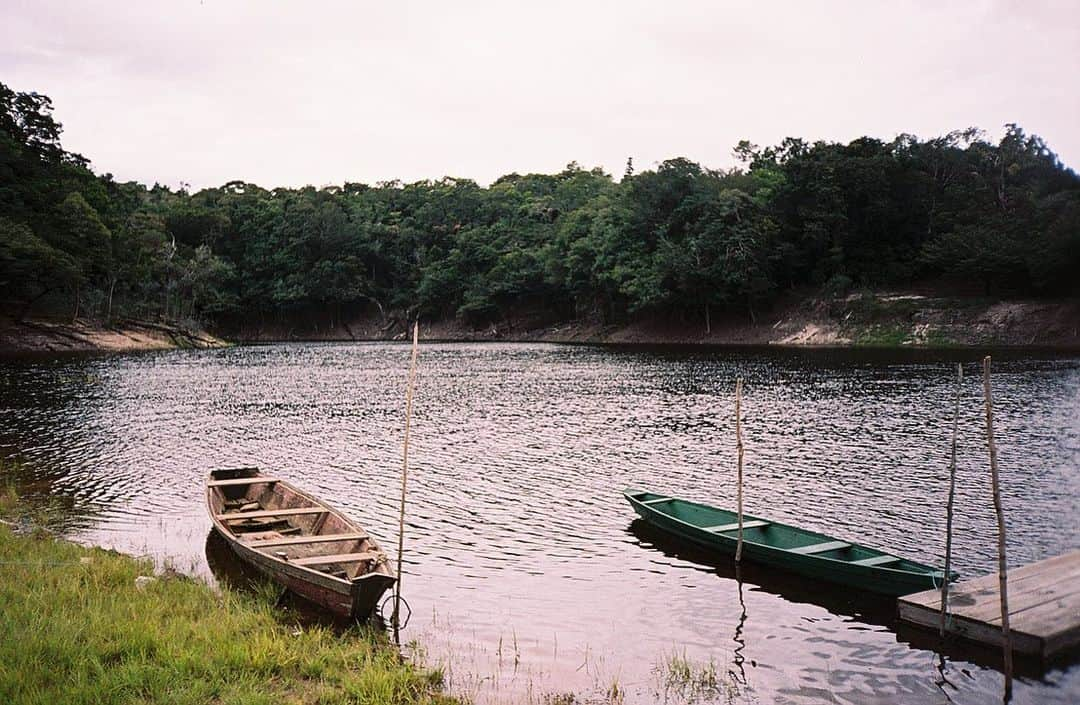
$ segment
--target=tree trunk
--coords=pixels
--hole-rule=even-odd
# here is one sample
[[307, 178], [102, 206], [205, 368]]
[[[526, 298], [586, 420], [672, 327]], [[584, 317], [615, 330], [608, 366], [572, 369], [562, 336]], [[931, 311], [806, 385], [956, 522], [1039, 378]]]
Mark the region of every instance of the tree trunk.
[[112, 319], [112, 308], [114, 292], [116, 281], [116, 276], [110, 278], [110, 285], [107, 300], [106, 319], [106, 323], [110, 323]]
[[81, 290], [81, 286], [77, 286], [76, 289], [75, 305], [75, 309], [72, 321], [73, 325], [78, 319], [80, 311], [81, 297], [80, 298]]
[[380, 316], [380, 320], [385, 323], [387, 318], [387, 314], [383, 305], [380, 301], [373, 296], [367, 295], [360, 295], [365, 299], [375, 304], [379, 311]]

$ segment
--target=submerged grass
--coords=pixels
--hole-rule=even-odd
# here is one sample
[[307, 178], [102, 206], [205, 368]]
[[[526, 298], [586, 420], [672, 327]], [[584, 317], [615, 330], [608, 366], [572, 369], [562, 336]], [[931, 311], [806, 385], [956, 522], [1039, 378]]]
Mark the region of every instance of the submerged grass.
[[719, 668], [715, 660], [697, 661], [688, 658], [685, 652], [676, 650], [667, 655], [654, 671], [659, 677], [663, 692], [663, 701], [688, 703], [707, 702], [722, 702], [732, 704], [741, 700], [749, 702], [752, 697], [745, 685], [745, 677], [741, 682], [733, 669], [723, 671]]
[[152, 563], [112, 552], [79, 546], [10, 520], [22, 513], [14, 488], [0, 485], [0, 559], [0, 702], [22, 705], [55, 703], [88, 704], [164, 703], [175, 704], [311, 704], [454, 703], [441, 693], [441, 673], [422, 671], [402, 661], [383, 635], [357, 628], [340, 635], [325, 627], [304, 627], [284, 622], [274, 607], [275, 592], [253, 596], [215, 590], [203, 583], [171, 574], [135, 584], [138, 577], [154, 575]]

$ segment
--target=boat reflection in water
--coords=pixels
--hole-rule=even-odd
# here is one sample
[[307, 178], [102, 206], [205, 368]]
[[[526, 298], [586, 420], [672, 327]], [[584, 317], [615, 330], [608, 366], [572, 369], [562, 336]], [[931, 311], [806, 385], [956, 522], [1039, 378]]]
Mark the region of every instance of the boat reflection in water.
[[887, 596], [869, 592], [849, 590], [818, 582], [793, 573], [744, 560], [741, 565], [735, 563], [733, 556], [718, 553], [654, 527], [638, 517], [629, 524], [629, 532], [637, 538], [642, 547], [658, 550], [668, 557], [708, 566], [719, 577], [738, 581], [741, 589], [766, 592], [780, 597], [789, 602], [816, 605], [837, 616], [850, 617], [869, 625], [892, 627], [895, 622], [895, 600]]

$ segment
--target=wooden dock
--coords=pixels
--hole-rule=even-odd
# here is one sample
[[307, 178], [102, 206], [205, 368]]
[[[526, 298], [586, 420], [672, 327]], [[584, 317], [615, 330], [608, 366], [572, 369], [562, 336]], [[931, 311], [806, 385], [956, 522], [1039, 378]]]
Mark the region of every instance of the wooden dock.
[[[1009, 570], [1008, 575], [1008, 595], [1010, 632], [1014, 652], [1045, 658], [1080, 644], [1080, 549], [1063, 555]], [[949, 615], [946, 625], [948, 633], [985, 644], [1001, 646], [1003, 641], [998, 590], [998, 577], [996, 573], [984, 577], [958, 582], [950, 586], [948, 601]], [[940, 590], [931, 590], [898, 598], [899, 620], [937, 631], [940, 624]]]

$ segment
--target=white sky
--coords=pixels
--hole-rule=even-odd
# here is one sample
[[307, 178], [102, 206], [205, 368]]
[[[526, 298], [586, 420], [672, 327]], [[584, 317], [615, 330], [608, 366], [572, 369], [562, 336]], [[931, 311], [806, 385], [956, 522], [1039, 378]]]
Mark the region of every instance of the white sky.
[[765, 146], [789, 136], [844, 141], [866, 134], [888, 139], [903, 131], [926, 138], [975, 124], [997, 139], [1007, 121], [1043, 136], [1069, 166], [1080, 165], [1080, 2], [1063, 1], [879, 2], [709, 2], [567, 2], [498, 0], [491, 2], [315, 2], [148, 0], [121, 2], [0, 0], [0, 80], [19, 90], [49, 94], [65, 128], [64, 143], [119, 179], [210, 187], [238, 178], [269, 187], [456, 176], [488, 183], [505, 172], [556, 172], [571, 160], [621, 175], [628, 155], [639, 169], [681, 155], [715, 168], [732, 166], [731, 148], [743, 137]]

